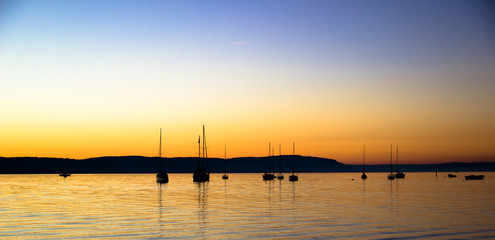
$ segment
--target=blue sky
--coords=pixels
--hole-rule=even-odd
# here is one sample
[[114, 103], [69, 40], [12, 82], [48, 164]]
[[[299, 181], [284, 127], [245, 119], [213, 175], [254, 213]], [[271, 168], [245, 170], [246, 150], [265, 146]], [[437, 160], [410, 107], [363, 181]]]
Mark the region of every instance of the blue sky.
[[[50, 132], [56, 125], [63, 126], [60, 131], [82, 134], [72, 128], [99, 129], [117, 122], [124, 128], [137, 132], [160, 128], [165, 124], [184, 129], [208, 123], [220, 129], [227, 124], [223, 137], [247, 133], [235, 129], [248, 126], [252, 141], [245, 144], [236, 139], [238, 145], [270, 141], [269, 137], [254, 137], [267, 133], [280, 141], [290, 137], [283, 128], [299, 129], [295, 138], [309, 143], [298, 145], [306, 155], [354, 159], [350, 149], [360, 150], [363, 142], [374, 142], [385, 151], [392, 141], [410, 145], [413, 153], [423, 156], [437, 147], [437, 143], [418, 144], [423, 140], [440, 139], [442, 151], [447, 154], [452, 146], [482, 145], [479, 150], [485, 155], [495, 155], [493, 144], [485, 143], [495, 138], [493, 90], [495, 86], [495, 7], [491, 1], [0, 1], [0, 112], [3, 116], [3, 140], [13, 145], [2, 150], [14, 156], [22, 141], [13, 141], [13, 132], [28, 126]], [[149, 155], [150, 150], [141, 148], [135, 154]], [[475, 150], [466, 150], [459, 155], [476, 155]], [[87, 142], [84, 149], [97, 148]], [[146, 125], [151, 129], [142, 129], [136, 125]], [[38, 134], [38, 141], [46, 141]], [[39, 147], [46, 152], [55, 151]], [[67, 136], [53, 137], [60, 140]], [[103, 134], [109, 137], [113, 132]]]

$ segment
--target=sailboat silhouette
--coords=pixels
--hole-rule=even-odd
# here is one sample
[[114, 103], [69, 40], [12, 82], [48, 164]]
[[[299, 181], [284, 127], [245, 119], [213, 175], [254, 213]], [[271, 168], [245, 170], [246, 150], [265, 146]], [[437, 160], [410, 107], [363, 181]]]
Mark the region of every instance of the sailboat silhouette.
[[65, 178], [72, 175], [71, 174], [71, 173], [67, 171], [67, 167], [66, 165], [67, 159], [62, 160], [64, 161], [64, 168], [62, 173], [59, 173], [59, 176], [61, 176]]
[[277, 179], [281, 179], [280, 180], [284, 179], [284, 176], [282, 174], [282, 170], [281, 166], [282, 162], [281, 151], [281, 146], [279, 143], [279, 176], [278, 174]]
[[405, 178], [405, 174], [403, 172], [399, 171], [398, 164], [398, 147], [397, 145], [396, 156], [396, 171], [395, 178]]
[[390, 180], [394, 180], [395, 178], [395, 174], [392, 173], [392, 145], [391, 143], [390, 150], [390, 172], [387, 177]]
[[160, 135], [159, 150], [158, 165], [159, 171], [156, 176], [156, 181], [159, 183], [167, 183], [169, 182], [169, 178], [167, 172], [163, 171], [162, 168], [162, 130], [160, 127]]
[[[198, 142], [198, 168], [194, 171], [193, 176], [193, 182], [202, 182], [209, 181], [210, 174], [209, 171], [207, 156], [207, 151], [205, 135], [205, 128], [203, 124], [203, 156], [201, 159], [201, 154], [200, 149], [201, 151], [200, 145], [200, 141], [201, 137], [199, 137]], [[205, 162], [206, 164], [206, 170], [205, 167]], [[202, 167], [201, 165], [202, 162]]]
[[293, 148], [292, 165], [292, 175], [289, 176], [289, 181], [298, 181], [298, 176], [294, 174], [295, 164], [295, 143], [293, 143]]
[[263, 180], [273, 180], [275, 177], [273, 173], [272, 174], [271, 165], [271, 160], [272, 162], [271, 155], [271, 144], [269, 141], [269, 151], [268, 162], [269, 166], [268, 173], [266, 170], [265, 172], [262, 176]]
[[227, 172], [226, 161], [226, 144], [225, 146], [225, 150], [224, 165], [224, 174], [222, 175], [222, 179], [226, 180], [226, 179], [230, 178], [229, 177], [226, 172]]
[[361, 177], [363, 180], [367, 179], [367, 175], [365, 173], [365, 165], [366, 167], [365, 162], [365, 145], [363, 145], [363, 171]]

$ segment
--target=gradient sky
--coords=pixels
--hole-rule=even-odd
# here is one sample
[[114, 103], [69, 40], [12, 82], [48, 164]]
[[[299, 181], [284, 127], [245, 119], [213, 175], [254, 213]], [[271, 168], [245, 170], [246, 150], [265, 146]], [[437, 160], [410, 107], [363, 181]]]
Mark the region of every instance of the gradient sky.
[[197, 155], [197, 138], [205, 124], [210, 157], [223, 157], [226, 143], [228, 157], [268, 155], [268, 142], [275, 146], [282, 145], [282, 154], [292, 154], [292, 142], [296, 142], [296, 154], [332, 158], [347, 164], [361, 163], [364, 143], [369, 163], [388, 163], [390, 144], [399, 145], [401, 163], [429, 163], [459, 161], [495, 161], [495, 6], [491, 1], [290, 1], [43, 1], [1, 0], [0, 5], [0, 157], [25, 156], [82, 158], [113, 155], [158, 156], [159, 129], [164, 128], [164, 157], [193, 156]]

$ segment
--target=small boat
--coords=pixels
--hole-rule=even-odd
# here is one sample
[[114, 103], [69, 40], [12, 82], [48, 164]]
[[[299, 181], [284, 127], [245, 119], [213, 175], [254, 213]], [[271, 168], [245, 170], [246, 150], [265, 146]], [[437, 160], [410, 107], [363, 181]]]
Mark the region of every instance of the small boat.
[[394, 180], [395, 179], [395, 175], [392, 171], [392, 146], [391, 144], [390, 161], [390, 172], [387, 177], [389, 181], [390, 180]]
[[59, 176], [66, 178], [66, 177], [71, 176], [71, 175], [72, 174], [67, 171], [66, 162], [68, 160], [64, 159], [64, 168], [62, 173], [59, 173]]
[[158, 172], [156, 176], [156, 181], [159, 183], [168, 183], [169, 181], [168, 174], [166, 172], [160, 171], [159, 170], [159, 174]]
[[467, 175], [469, 176], [465, 176], [465, 180], [482, 180], [484, 179], [484, 175]]
[[226, 172], [226, 144], [225, 146], [225, 150], [224, 165], [224, 174], [222, 175], [222, 179], [227, 180], [229, 177]]
[[156, 176], [156, 181], [159, 183], [168, 183], [169, 181], [168, 175], [167, 172], [163, 171], [162, 168], [162, 158], [161, 154], [162, 136], [162, 129], [160, 129], [160, 135], [159, 152], [158, 165], [159, 171]]
[[295, 143], [293, 143], [293, 149], [292, 166], [292, 175], [289, 176], [289, 181], [298, 181], [298, 176], [294, 174], [295, 164]]
[[395, 178], [401, 178], [399, 179], [405, 178], [405, 174], [401, 171], [399, 171], [398, 166], [398, 147], [397, 145], [396, 158], [396, 171]]
[[454, 174], [448, 174], [448, 178], [455, 178], [458, 177]]
[[363, 171], [361, 177], [363, 180], [367, 179], [367, 175], [365, 173], [365, 145], [363, 145]]
[[202, 168], [198, 168], [194, 171], [193, 176], [193, 182], [202, 182], [209, 181], [209, 173], [205, 171], [206, 170]]
[[273, 180], [275, 178], [274, 174], [269, 173], [265, 172], [262, 176], [263, 180]]
[[[209, 177], [210, 177], [209, 171], [205, 170], [205, 169], [208, 169], [207, 150], [206, 146], [205, 133], [205, 129], [203, 124], [203, 156], [201, 159], [201, 154], [200, 149], [201, 151], [200, 142], [200, 138], [199, 136], [198, 143], [198, 168], [194, 171], [193, 176], [193, 182], [202, 182], [209, 181]], [[201, 162], [203, 166], [201, 168]], [[206, 168], [205, 167], [205, 162], [206, 164]]]

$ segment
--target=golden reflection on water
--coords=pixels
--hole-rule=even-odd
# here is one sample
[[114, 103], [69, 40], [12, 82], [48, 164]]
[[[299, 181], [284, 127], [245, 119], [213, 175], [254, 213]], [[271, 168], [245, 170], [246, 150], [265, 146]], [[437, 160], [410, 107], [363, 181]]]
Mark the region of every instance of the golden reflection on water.
[[391, 238], [460, 238], [495, 237], [495, 208], [493, 204], [495, 194], [494, 173], [485, 173], [486, 181], [463, 181], [461, 177], [454, 179], [440, 177], [435, 179], [434, 173], [408, 173], [406, 178], [390, 181], [386, 179], [386, 173], [369, 173], [366, 181], [361, 180], [358, 173], [301, 173], [299, 182], [284, 180], [263, 181], [260, 174], [229, 174], [230, 180], [221, 180], [221, 174], [212, 174], [210, 182], [193, 183], [191, 174], [170, 174], [170, 182], [166, 184], [156, 184], [154, 174], [75, 174], [65, 179], [55, 175], [0, 175], [0, 239], [69, 238], [206, 238], [235, 239], [258, 238], [354, 238], [358, 239]]

